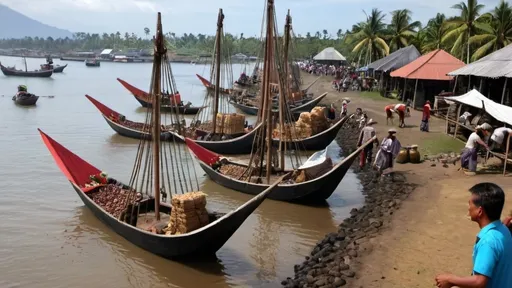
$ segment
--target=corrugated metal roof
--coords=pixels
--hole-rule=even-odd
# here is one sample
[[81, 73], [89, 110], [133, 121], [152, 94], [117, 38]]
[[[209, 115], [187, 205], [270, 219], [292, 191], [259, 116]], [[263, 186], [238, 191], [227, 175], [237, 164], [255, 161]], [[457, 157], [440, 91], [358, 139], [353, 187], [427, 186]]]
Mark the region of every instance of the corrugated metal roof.
[[386, 72], [398, 69], [410, 63], [420, 57], [421, 53], [418, 51], [414, 45], [411, 45], [400, 49], [379, 60], [375, 61], [368, 65], [368, 68], [377, 71], [382, 71]]
[[449, 75], [455, 76], [460, 75], [469, 75], [482, 77], [495, 78], [503, 77], [512, 78], [512, 45], [509, 45], [488, 55], [480, 59], [461, 68], [456, 70], [449, 73]]
[[453, 77], [446, 74], [465, 65], [463, 62], [440, 48], [429, 53], [418, 58], [414, 61], [399, 69], [392, 72], [390, 77], [398, 77], [410, 79], [435, 80], [451, 80]]
[[105, 49], [99, 54], [104, 55], [106, 55], [111, 53], [113, 50], [114, 49]]
[[315, 56], [313, 58], [314, 60], [321, 61], [345, 61], [346, 59], [344, 56], [333, 47], [328, 47], [323, 50]]

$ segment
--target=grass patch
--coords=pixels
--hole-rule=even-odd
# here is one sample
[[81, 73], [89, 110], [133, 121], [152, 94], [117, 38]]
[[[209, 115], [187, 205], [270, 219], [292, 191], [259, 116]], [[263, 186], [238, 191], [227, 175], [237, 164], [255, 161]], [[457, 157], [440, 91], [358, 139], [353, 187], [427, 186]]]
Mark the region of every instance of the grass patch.
[[464, 148], [465, 144], [459, 140], [447, 135], [443, 134], [437, 134], [422, 141], [422, 145], [419, 148], [421, 155], [432, 155], [430, 156], [437, 155], [443, 153], [449, 153], [453, 152], [458, 153]]
[[380, 95], [380, 92], [376, 91], [363, 91], [360, 93], [361, 97], [378, 101], [385, 101], [390, 102], [396, 100], [394, 99], [386, 98]]

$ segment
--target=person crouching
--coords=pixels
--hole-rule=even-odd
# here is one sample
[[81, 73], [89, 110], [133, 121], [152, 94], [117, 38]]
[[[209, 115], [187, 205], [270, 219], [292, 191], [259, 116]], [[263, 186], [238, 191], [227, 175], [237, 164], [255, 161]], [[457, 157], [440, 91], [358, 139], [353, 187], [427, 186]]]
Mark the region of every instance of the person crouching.
[[489, 124], [485, 123], [484, 124], [477, 126], [475, 130], [469, 137], [463, 150], [461, 157], [461, 167], [463, 168], [466, 175], [476, 175], [477, 165], [478, 148], [483, 147], [488, 150], [489, 148], [487, 144], [483, 140], [489, 133], [492, 128]]

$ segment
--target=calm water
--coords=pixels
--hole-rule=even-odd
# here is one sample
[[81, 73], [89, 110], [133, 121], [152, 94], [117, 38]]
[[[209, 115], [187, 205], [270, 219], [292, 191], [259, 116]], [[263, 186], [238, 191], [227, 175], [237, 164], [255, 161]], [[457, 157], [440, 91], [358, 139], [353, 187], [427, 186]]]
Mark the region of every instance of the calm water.
[[[67, 62], [68, 66], [63, 74], [54, 74], [51, 79], [34, 79], [0, 76], [0, 159], [0, 218], [0, 287], [217, 287], [236, 286], [277, 287], [282, 279], [293, 274], [293, 265], [301, 261], [315, 243], [327, 233], [332, 232], [353, 207], [358, 207], [364, 199], [360, 192], [360, 185], [354, 174], [349, 172], [328, 202], [330, 207], [310, 207], [267, 200], [260, 206], [217, 254], [220, 263], [179, 264], [153, 255], [133, 245], [108, 229], [87, 210], [55, 164], [35, 129], [40, 128], [62, 144], [94, 165], [126, 183], [133, 166], [138, 141], [117, 135], [107, 125], [96, 109], [83, 95], [88, 94], [133, 120], [142, 120], [145, 114], [139, 103], [116, 81], [117, 76], [145, 90], [149, 87], [151, 64], [102, 63], [100, 68], [88, 68], [81, 62]], [[194, 75], [208, 73], [204, 65], [174, 64], [173, 71], [182, 97], [198, 106], [203, 102], [204, 89]], [[196, 164], [202, 190], [208, 194], [208, 206], [225, 212], [237, 207], [249, 199], [248, 195], [226, 189], [208, 180]], [[26, 84], [30, 92], [40, 95], [55, 95], [55, 98], [40, 98], [36, 107], [26, 108], [15, 106], [11, 99], [19, 84]], [[0, 57], [3, 65], [23, 67], [20, 58]], [[36, 69], [45, 59], [27, 59], [29, 69]], [[235, 66], [233, 70], [236, 78], [243, 66]]]

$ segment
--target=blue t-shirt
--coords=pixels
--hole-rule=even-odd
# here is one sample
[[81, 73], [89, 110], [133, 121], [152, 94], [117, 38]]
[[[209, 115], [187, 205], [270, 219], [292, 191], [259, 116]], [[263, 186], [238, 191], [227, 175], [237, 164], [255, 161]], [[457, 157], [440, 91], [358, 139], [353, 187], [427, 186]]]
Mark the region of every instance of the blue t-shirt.
[[473, 255], [473, 273], [480, 274], [489, 277], [487, 288], [497, 288], [512, 287], [512, 236], [508, 228], [498, 220], [489, 224], [481, 229], [477, 236], [477, 240], [474, 246]]

